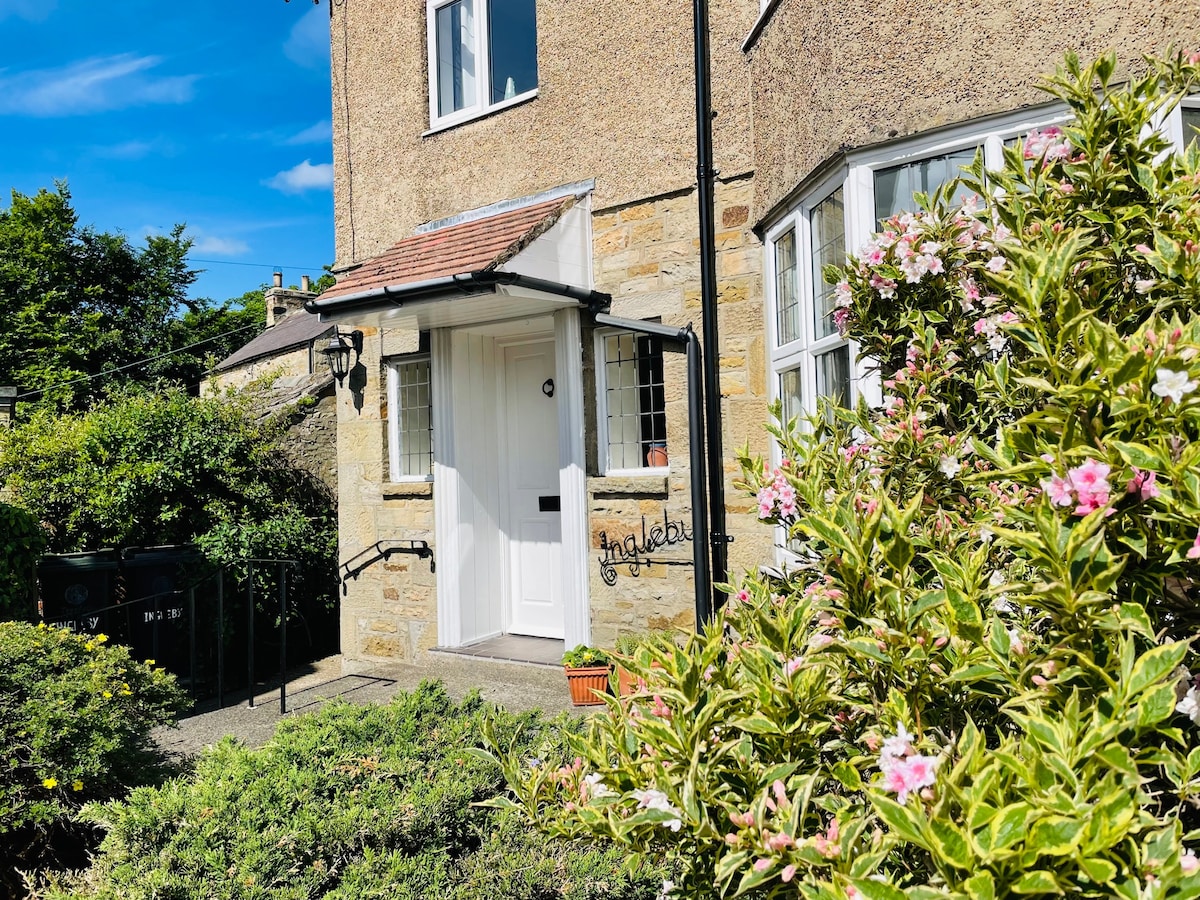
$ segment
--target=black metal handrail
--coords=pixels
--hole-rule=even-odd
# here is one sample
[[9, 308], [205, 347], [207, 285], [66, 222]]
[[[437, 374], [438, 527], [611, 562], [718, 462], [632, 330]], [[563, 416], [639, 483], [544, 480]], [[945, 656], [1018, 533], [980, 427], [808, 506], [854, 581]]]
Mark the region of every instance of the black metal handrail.
[[225, 667], [225, 573], [235, 567], [248, 566], [246, 577], [247, 617], [247, 659], [248, 663], [247, 706], [251, 709], [255, 708], [256, 691], [254, 631], [255, 597], [255, 568], [264, 565], [278, 566], [279, 582], [280, 712], [286, 714], [288, 589], [287, 571], [300, 567], [298, 560], [259, 558], [251, 558], [232, 562], [182, 588], [159, 592], [86, 611], [87, 618], [117, 611], [129, 612], [134, 606], [153, 603], [153, 609], [145, 621], [155, 625], [152, 631], [152, 652], [156, 660], [159, 655], [159, 634], [158, 623], [163, 621], [162, 603], [164, 599], [186, 597], [188, 610], [188, 645], [190, 689], [194, 699], [198, 699], [197, 688], [198, 659], [196, 637], [196, 590], [206, 583], [216, 579], [216, 689], [218, 707], [224, 707]]

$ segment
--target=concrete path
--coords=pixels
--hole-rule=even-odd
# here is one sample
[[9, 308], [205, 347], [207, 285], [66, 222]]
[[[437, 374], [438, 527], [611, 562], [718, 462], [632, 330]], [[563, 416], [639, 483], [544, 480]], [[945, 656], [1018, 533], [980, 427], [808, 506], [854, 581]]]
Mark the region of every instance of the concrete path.
[[[386, 702], [399, 691], [414, 689], [424, 680], [441, 680], [456, 699], [477, 687], [485, 699], [514, 710], [539, 708], [552, 715], [564, 711], [586, 712], [587, 708], [572, 708], [562, 667], [505, 662], [447, 653], [430, 652], [425, 666], [394, 664], [368, 668], [353, 667], [339, 656], [317, 661], [289, 679], [287, 690], [288, 717], [312, 712], [334, 697], [357, 703]], [[190, 756], [230, 734], [249, 746], [260, 746], [270, 739], [280, 718], [278, 685], [257, 695], [255, 708], [247, 708], [245, 692], [227, 696], [225, 708], [214, 709], [212, 703], [180, 721], [178, 728], [157, 728], [153, 737], [166, 752]]]

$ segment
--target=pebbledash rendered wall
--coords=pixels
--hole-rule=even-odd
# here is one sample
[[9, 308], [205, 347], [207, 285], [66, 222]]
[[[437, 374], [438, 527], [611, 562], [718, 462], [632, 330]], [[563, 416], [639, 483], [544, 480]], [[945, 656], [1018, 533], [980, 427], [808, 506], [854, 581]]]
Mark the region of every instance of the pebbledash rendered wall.
[[751, 69], [756, 207], [765, 217], [822, 164], [842, 149], [857, 148], [992, 114], [1050, 101], [1036, 86], [1041, 76], [1051, 75], [1068, 50], [1077, 52], [1084, 61], [1113, 48], [1126, 72], [1139, 64], [1142, 56], [1200, 47], [1200, 0], [1062, 0], [1037, 4], [962, 3], [939, 0], [899, 0], [884, 11], [873, 0], [856, 0], [830, 5], [808, 0], [779, 0], [771, 5], [748, 48]]
[[[585, 328], [583, 338], [589, 544], [588, 553], [592, 643], [610, 646], [619, 634], [671, 627], [690, 627], [694, 621], [685, 359], [681, 354], [665, 354], [669, 476], [604, 476], [599, 474], [593, 328]], [[381, 540], [426, 540], [436, 553], [432, 484], [388, 484], [382, 365], [389, 356], [417, 350], [415, 333], [366, 328], [357, 393], [340, 389], [338, 456], [341, 562], [346, 562]], [[629, 204], [597, 210], [592, 214], [596, 289], [613, 294], [612, 313], [619, 316], [656, 319], [671, 325], [700, 324], [696, 192], [682, 191]], [[759, 455], [768, 451], [764, 429], [767, 394], [760, 242], [751, 229], [752, 179], [744, 176], [717, 184], [720, 361], [726, 457], [744, 443]], [[342, 650], [350, 658], [419, 660], [424, 651], [438, 645], [436, 577], [427, 560], [399, 555], [375, 562], [346, 582], [342, 603]], [[772, 559], [772, 530], [758, 523], [753, 503], [732, 487], [733, 462], [726, 466], [728, 525], [736, 540], [730, 547], [731, 571], [753, 568]], [[670, 540], [644, 554], [647, 536]], [[649, 555], [655, 563], [630, 566], [629, 551], [639, 558]], [[456, 561], [438, 559], [439, 567]]]

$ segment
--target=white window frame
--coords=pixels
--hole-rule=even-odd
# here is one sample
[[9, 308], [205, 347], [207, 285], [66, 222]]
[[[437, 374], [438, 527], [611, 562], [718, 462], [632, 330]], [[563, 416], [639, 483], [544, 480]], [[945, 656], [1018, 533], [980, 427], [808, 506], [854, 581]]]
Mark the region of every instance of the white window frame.
[[[607, 358], [604, 344], [605, 338], [620, 334], [633, 334], [636, 340], [640, 333], [619, 328], [599, 328], [594, 333], [594, 365], [597, 400], [596, 406], [597, 420], [598, 465], [601, 474], [607, 476], [651, 475], [663, 476], [670, 472], [669, 457], [667, 466], [610, 467], [607, 392]], [[670, 442], [668, 437], [667, 445], [669, 452]]]
[[1162, 128], [1165, 137], [1170, 142], [1177, 152], [1182, 152], [1193, 139], [1200, 140], [1200, 135], [1185, 131], [1180, 110], [1185, 107], [1191, 110], [1200, 110], [1200, 94], [1193, 94], [1184, 98], [1177, 107], [1165, 116]]
[[[1052, 106], [966, 123], [889, 144], [851, 152], [838, 170], [824, 174], [804, 190], [797, 201], [770, 224], [765, 232], [766, 326], [770, 350], [770, 398], [780, 400], [780, 376], [789, 369], [800, 368], [803, 411], [810, 416], [817, 411], [816, 357], [835, 346], [848, 344], [851, 356], [851, 394], [853, 403], [861, 397], [875, 407], [882, 402], [882, 390], [878, 374], [870, 371], [869, 361], [856, 361], [859, 345], [836, 334], [813, 340], [813, 308], [814, 299], [809, 216], [814, 207], [842, 187], [847, 253], [855, 253], [875, 230], [875, 176], [878, 171], [982, 145], [987, 168], [998, 168], [1002, 163], [1004, 141], [1037, 128], [1063, 124], [1070, 117], [1062, 106]], [[778, 341], [775, 242], [791, 228], [796, 230], [798, 281], [801, 304], [801, 338], [781, 346]]]
[[488, 8], [489, 0], [465, 0], [471, 5], [476, 26], [476, 54], [475, 101], [462, 109], [443, 116], [438, 114], [438, 80], [436, 15], [439, 10], [459, 0], [426, 0], [427, 38], [427, 59], [430, 127], [424, 134], [432, 134], [527, 101], [537, 96], [538, 87], [496, 103], [488, 102], [491, 93], [490, 72], [490, 42]]
[[[433, 414], [433, 387], [434, 367], [429, 353], [416, 353], [392, 357], [385, 360], [387, 375], [387, 423], [389, 482], [394, 483], [416, 483], [431, 482], [433, 478], [434, 461]], [[399, 388], [399, 367], [424, 361], [429, 367], [430, 385], [429, 389], [430, 401], [429, 413], [430, 419], [430, 473], [421, 475], [400, 474], [401, 442]]]

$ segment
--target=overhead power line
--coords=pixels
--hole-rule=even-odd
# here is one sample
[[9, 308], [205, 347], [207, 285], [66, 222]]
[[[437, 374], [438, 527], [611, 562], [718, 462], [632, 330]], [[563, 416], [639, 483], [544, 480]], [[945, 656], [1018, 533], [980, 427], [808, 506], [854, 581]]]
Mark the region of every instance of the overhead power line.
[[240, 333], [260, 326], [256, 323], [213, 336], [186, 346], [94, 374], [48, 386], [34, 391], [18, 394], [17, 400], [40, 396], [48, 391], [90, 381], [153, 362], [187, 351], [219, 339]]
[[276, 270], [287, 268], [292, 269], [310, 269], [316, 271], [324, 271], [324, 266], [320, 264], [313, 265], [303, 264], [297, 264], [257, 263], [196, 258], [188, 256], [188, 261], [195, 263], [237, 266], [260, 268], [270, 268]]

